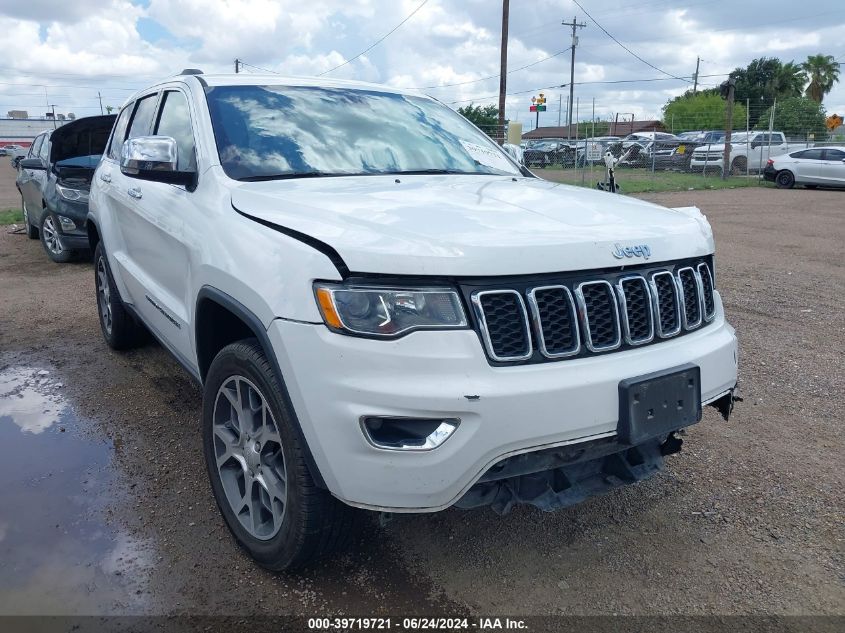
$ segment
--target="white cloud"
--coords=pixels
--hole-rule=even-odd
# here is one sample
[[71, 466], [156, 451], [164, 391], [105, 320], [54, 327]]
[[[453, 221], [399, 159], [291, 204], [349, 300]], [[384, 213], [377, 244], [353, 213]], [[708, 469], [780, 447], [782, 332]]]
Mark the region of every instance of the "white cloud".
[[[208, 72], [230, 71], [234, 58], [284, 74], [315, 74], [329, 70], [372, 44], [418, 7], [421, 0], [206, 0], [154, 0], [141, 4], [120, 0], [78, 0], [70, 4], [31, 0], [0, 7], [0, 28], [5, 34], [5, 81], [19, 86], [0, 86], [0, 98], [5, 109], [28, 106], [40, 89], [35, 84], [46, 84], [60, 107], [83, 114], [98, 112], [97, 89], [113, 104], [129, 94], [128, 89], [188, 67], [199, 67]], [[821, 51], [845, 60], [842, 35], [845, 18], [822, 3], [795, 17], [793, 2], [773, 0], [763, 3], [691, 2], [681, 9], [663, 0], [595, 0], [585, 6], [601, 24], [634, 52], [669, 74], [690, 77], [700, 56], [703, 85], [716, 85], [723, 77], [714, 77], [763, 55], [799, 60]], [[406, 87], [418, 87], [469, 82], [498, 73], [501, 4], [492, 0], [430, 1], [403, 26], [364, 56], [330, 74]], [[569, 0], [538, 0], [511, 6], [509, 68], [517, 68], [564, 50], [561, 55], [507, 76], [509, 93], [507, 109], [527, 123], [531, 91], [544, 87], [550, 102], [545, 123], [557, 122], [557, 96], [569, 90], [549, 88], [569, 82], [569, 32], [560, 22], [576, 15], [589, 26], [580, 30], [576, 61], [576, 82], [595, 82], [666, 77], [635, 58], [610, 39]], [[632, 84], [582, 84], [575, 88], [582, 104], [596, 104], [599, 113], [634, 112], [638, 118], [657, 116], [666, 100], [689, 86], [678, 80]], [[495, 78], [428, 91], [448, 104], [469, 99], [494, 104], [499, 81]], [[845, 87], [839, 83], [825, 101], [829, 109], [845, 112]], [[155, 28], [164, 36], [150, 37], [147, 29]]]

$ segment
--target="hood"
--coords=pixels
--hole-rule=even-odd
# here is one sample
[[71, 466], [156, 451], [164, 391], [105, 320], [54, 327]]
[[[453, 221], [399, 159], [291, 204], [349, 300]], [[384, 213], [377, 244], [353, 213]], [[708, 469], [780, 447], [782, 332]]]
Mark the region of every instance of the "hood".
[[50, 152], [50, 163], [54, 165], [62, 161], [67, 161], [71, 159], [80, 159], [95, 156], [99, 158], [104, 152], [116, 115], [105, 115], [103, 116], [85, 117], [66, 123], [52, 132], [50, 136], [51, 147]]
[[232, 204], [239, 212], [323, 242], [334, 249], [352, 272], [403, 275], [466, 276], [510, 275], [583, 270], [645, 263], [642, 256], [624, 255], [624, 248], [646, 244], [650, 262], [667, 261], [713, 253], [713, 240], [709, 225], [697, 209], [672, 210], [624, 196], [530, 178], [472, 175], [428, 175], [424, 176], [373, 176], [295, 179], [240, 184], [232, 193]]

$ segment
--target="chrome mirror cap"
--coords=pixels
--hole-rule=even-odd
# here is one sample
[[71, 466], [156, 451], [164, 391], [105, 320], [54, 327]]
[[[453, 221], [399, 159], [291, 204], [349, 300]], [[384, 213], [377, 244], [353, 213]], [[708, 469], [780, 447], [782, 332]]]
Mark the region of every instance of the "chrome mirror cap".
[[126, 140], [122, 146], [120, 163], [121, 171], [127, 175], [137, 175], [143, 172], [175, 172], [177, 168], [177, 144], [173, 138], [165, 136], [141, 136]]

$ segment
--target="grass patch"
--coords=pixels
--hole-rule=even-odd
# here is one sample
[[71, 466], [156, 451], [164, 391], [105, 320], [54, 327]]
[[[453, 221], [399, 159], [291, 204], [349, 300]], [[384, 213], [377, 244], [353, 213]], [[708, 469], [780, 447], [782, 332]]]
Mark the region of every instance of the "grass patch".
[[[771, 184], [761, 180], [755, 175], [730, 177], [723, 181], [718, 175], [664, 171], [652, 171], [644, 169], [625, 169], [617, 171], [617, 182], [621, 187], [623, 193], [662, 192], [771, 186]], [[531, 170], [537, 175], [547, 180], [562, 183], [595, 188], [597, 182], [604, 180], [604, 170], [597, 168], [593, 170], [548, 168]]]
[[19, 224], [23, 222], [23, 215], [21, 209], [8, 209], [0, 211], [0, 225]]

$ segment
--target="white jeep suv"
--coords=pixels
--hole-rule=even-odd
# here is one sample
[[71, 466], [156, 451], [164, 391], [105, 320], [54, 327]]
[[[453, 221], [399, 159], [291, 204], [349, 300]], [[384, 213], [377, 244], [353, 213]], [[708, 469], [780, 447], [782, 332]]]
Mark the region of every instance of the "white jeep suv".
[[711, 227], [698, 209], [668, 209], [626, 197], [557, 184], [536, 178], [466, 120], [435, 100], [393, 88], [349, 82], [248, 75], [209, 75], [188, 71], [136, 93], [120, 112], [91, 189], [89, 232], [95, 252], [96, 290], [103, 335], [113, 349], [128, 348], [148, 329], [203, 387], [204, 450], [213, 493], [237, 541], [262, 565], [275, 570], [295, 567], [344, 543], [365, 511], [424, 512], [489, 505], [501, 514], [520, 502], [553, 511], [619, 485], [644, 479], [662, 467], [664, 456], [681, 449], [677, 430], [700, 421], [702, 405], [715, 404], [727, 418], [737, 381], [737, 343], [716, 288]]

